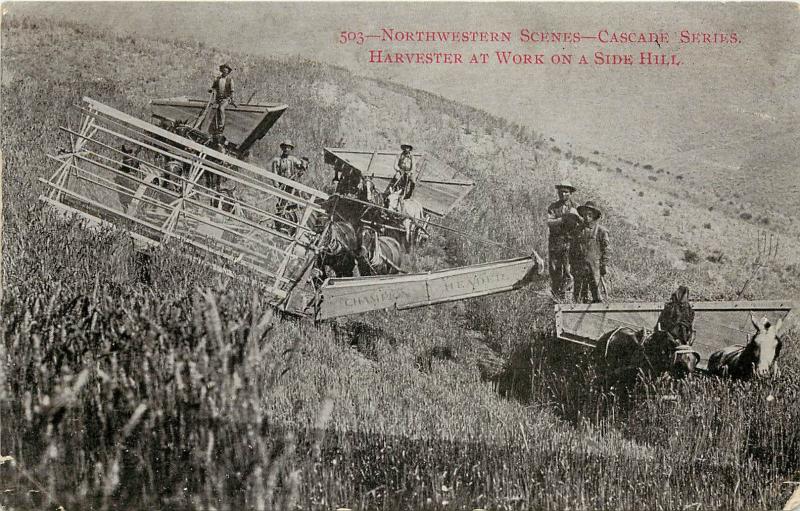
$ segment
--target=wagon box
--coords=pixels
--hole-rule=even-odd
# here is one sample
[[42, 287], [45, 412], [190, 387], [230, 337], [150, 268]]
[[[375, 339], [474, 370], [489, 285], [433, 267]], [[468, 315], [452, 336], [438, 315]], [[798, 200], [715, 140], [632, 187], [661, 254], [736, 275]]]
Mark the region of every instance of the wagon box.
[[[752, 328], [749, 316], [750, 312], [758, 316], [765, 316], [773, 323], [782, 317], [784, 321], [784, 332], [795, 326], [795, 320], [800, 302], [795, 300], [772, 300], [768, 301], [703, 301], [691, 302], [695, 313], [694, 326], [696, 333], [693, 347], [701, 356], [699, 368], [704, 369], [712, 353], [732, 344], [746, 344]], [[555, 304], [555, 317], [557, 338], [590, 347], [605, 333], [620, 327], [653, 329], [664, 306], [658, 302], [634, 303], [562, 304]]]

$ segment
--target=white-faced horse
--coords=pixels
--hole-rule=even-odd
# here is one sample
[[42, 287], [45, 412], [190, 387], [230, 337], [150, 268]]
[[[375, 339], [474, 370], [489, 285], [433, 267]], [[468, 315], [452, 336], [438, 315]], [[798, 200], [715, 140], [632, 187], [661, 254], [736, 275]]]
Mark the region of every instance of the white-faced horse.
[[427, 223], [422, 205], [417, 201], [413, 199], [402, 199], [403, 190], [394, 190], [387, 195], [387, 207], [391, 210], [400, 213], [403, 217], [402, 224], [405, 232], [404, 241], [405, 248], [409, 248], [418, 241], [418, 236], [420, 232], [426, 232], [425, 226]]
[[746, 345], [732, 345], [714, 353], [709, 358], [708, 369], [711, 374], [730, 377], [736, 379], [750, 379], [753, 375], [764, 376], [777, 373], [777, 360], [781, 350], [782, 342], [778, 334], [782, 326], [782, 318], [772, 325], [766, 317], [757, 322], [751, 311], [750, 319], [756, 331], [750, 338]]

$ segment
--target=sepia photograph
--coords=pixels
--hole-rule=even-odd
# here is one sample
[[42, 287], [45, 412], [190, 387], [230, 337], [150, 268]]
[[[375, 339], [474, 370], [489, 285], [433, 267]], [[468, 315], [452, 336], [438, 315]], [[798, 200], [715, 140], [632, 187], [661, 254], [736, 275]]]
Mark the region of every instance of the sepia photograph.
[[332, 2], [3, 1], [0, 5], [0, 210], [0, 510], [566, 510], [800, 510], [800, 7], [792, 2]]

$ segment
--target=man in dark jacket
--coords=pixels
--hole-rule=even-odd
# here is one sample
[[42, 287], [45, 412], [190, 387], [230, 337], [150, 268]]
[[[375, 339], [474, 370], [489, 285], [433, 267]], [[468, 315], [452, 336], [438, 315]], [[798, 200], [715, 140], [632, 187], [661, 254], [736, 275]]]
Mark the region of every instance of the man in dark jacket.
[[602, 214], [592, 201], [587, 201], [584, 205], [577, 208], [578, 213], [583, 220], [575, 231], [572, 239], [570, 253], [570, 260], [574, 278], [574, 291], [573, 295], [575, 303], [598, 303], [602, 301], [600, 290], [602, 278], [606, 275], [609, 256], [609, 238], [607, 229], [598, 224]]
[[548, 244], [548, 263], [552, 294], [555, 299], [564, 299], [572, 288], [573, 280], [570, 268], [569, 251], [572, 232], [577, 222], [578, 214], [571, 196], [577, 190], [567, 180], [555, 186], [559, 197], [558, 201], [550, 204], [547, 210], [547, 223], [549, 231]]
[[222, 134], [225, 128], [226, 116], [226, 109], [228, 105], [233, 103], [233, 83], [230, 75], [232, 68], [227, 64], [222, 64], [219, 68], [221, 74], [216, 77], [209, 92], [214, 94], [213, 100], [217, 107], [216, 118], [216, 134]]

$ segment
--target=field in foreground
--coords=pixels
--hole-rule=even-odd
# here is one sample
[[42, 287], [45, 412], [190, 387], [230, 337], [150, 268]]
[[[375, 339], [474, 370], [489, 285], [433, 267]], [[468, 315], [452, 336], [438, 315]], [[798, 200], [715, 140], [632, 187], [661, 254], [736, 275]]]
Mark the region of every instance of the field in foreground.
[[[285, 98], [292, 108], [270, 137], [303, 136], [305, 146], [382, 144], [406, 136], [396, 119], [412, 114], [430, 128], [428, 150], [473, 176], [480, 185], [460, 211], [454, 226], [497, 239], [519, 254], [543, 246], [542, 211], [565, 156], [550, 149], [542, 138], [470, 109], [385, 84], [358, 81], [343, 72], [308, 63], [261, 60], [166, 42], [126, 39], [67, 25], [3, 18], [3, 65], [15, 70], [2, 89], [17, 100], [3, 103], [4, 200], [2, 325], [0, 400], [0, 454], [14, 458], [0, 464], [1, 504], [14, 508], [64, 507], [68, 509], [155, 508], [418, 508], [565, 509], [772, 509], [786, 498], [800, 467], [800, 371], [795, 337], [788, 338], [782, 379], [738, 385], [698, 378], [682, 383], [664, 381], [645, 386], [632, 407], [596, 392], [578, 354], [552, 344], [552, 304], [538, 294], [544, 283], [515, 294], [404, 313], [378, 313], [319, 327], [283, 321], [273, 328], [255, 290], [187, 265], [174, 248], [157, 251], [144, 266], [123, 236], [110, 232], [90, 233], [74, 222], [62, 222], [37, 204], [35, 178], [49, 173], [42, 151], [63, 145], [56, 127], [67, 122], [65, 106], [84, 93], [130, 112], [144, 114], [147, 95], [176, 95], [198, 87], [200, 76], [147, 75], [157, 62], [249, 61], [253, 82], [267, 83], [266, 98]], [[729, 298], [749, 272], [746, 255], [731, 249], [729, 263], [700, 262], [680, 269], [668, 258], [667, 241], [628, 219], [590, 177], [577, 177], [609, 207], [609, 224], [618, 239], [638, 240], [615, 256], [614, 275], [619, 300], [664, 300], [677, 283], [689, 282], [696, 298]], [[510, 255], [439, 235], [412, 262], [422, 269]], [[760, 276], [748, 296], [796, 296], [797, 265], [790, 261]], [[56, 37], [72, 51], [54, 63], [34, 50]], [[533, 170], [521, 185], [520, 168]], [[121, 62], [107, 61], [109, 47]], [[320, 154], [311, 158], [321, 170]], [[283, 72], [285, 80], [268, 81]]]

